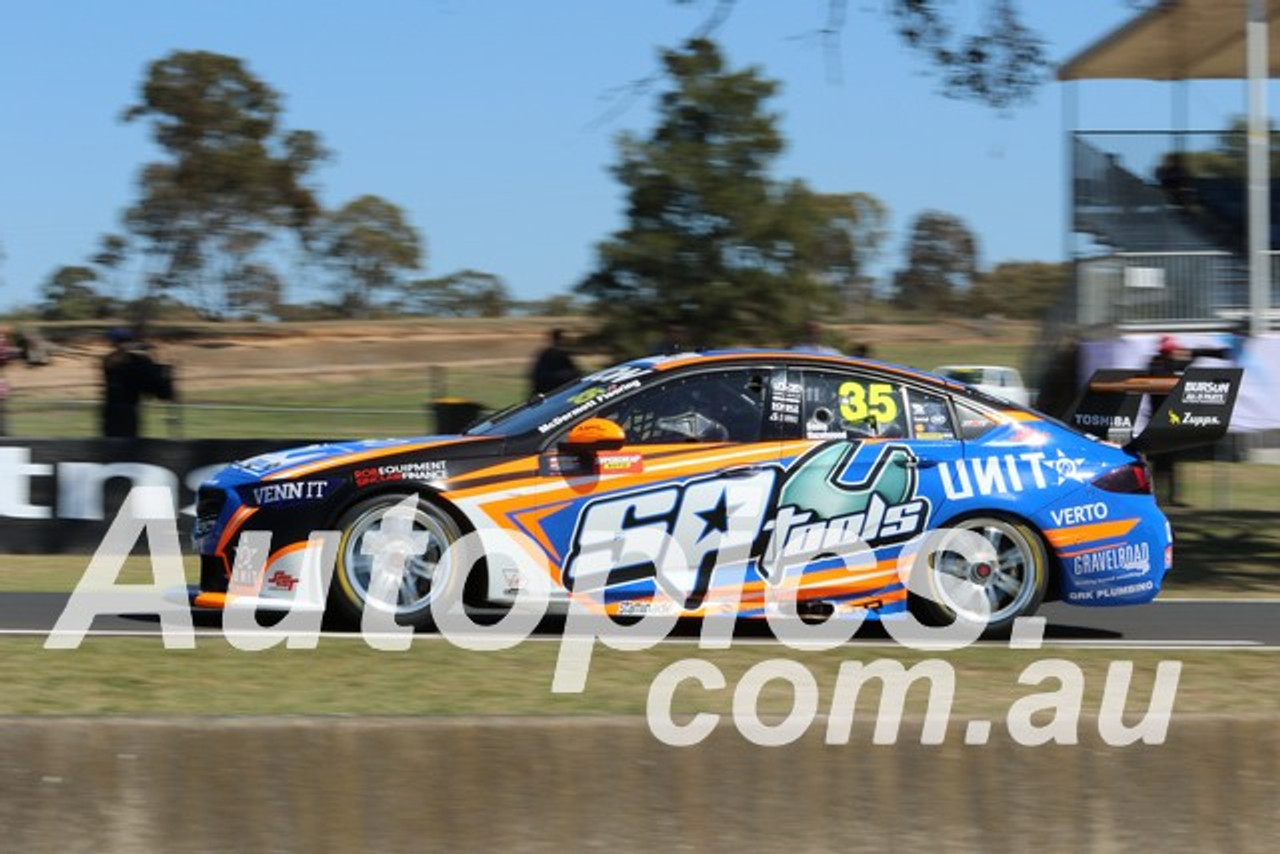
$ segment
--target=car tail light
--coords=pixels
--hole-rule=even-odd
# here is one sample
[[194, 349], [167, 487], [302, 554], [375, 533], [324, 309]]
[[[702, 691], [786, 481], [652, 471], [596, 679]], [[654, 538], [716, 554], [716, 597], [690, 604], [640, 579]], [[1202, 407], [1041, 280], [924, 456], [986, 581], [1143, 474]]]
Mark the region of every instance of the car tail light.
[[1111, 470], [1094, 479], [1091, 484], [1108, 492], [1119, 493], [1142, 494], [1151, 494], [1153, 491], [1151, 474], [1147, 465], [1142, 462], [1134, 462]]

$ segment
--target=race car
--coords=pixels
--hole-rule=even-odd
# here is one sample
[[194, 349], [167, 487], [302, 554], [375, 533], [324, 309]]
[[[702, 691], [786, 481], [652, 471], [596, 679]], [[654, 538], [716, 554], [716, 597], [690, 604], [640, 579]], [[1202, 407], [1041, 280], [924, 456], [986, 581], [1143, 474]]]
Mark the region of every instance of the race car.
[[[759, 617], [782, 611], [818, 621], [849, 614], [878, 619], [911, 612], [936, 624], [972, 618], [999, 632], [1052, 597], [1083, 606], [1145, 603], [1156, 596], [1173, 559], [1171, 530], [1152, 494], [1151, 475], [1142, 456], [1106, 439], [1113, 428], [1131, 423], [1129, 398], [1145, 389], [1122, 376], [1082, 395], [1079, 424], [1106, 428], [1089, 433], [943, 377], [883, 362], [788, 350], [727, 350], [645, 358], [604, 369], [484, 419], [458, 435], [320, 444], [260, 456], [227, 466], [199, 488], [194, 538], [202, 575], [190, 598], [195, 606], [221, 608], [237, 596], [263, 609], [300, 607], [307, 574], [323, 564], [324, 531], [338, 532], [331, 581], [319, 604], [347, 622], [358, 621], [368, 605], [383, 608], [402, 624], [431, 627], [433, 603], [448, 591], [474, 607], [510, 607], [532, 595], [562, 610], [577, 600], [616, 616], [674, 607], [681, 615]], [[1159, 386], [1164, 398], [1151, 422], [1166, 439], [1208, 441], [1225, 430], [1240, 373], [1228, 370]], [[519, 545], [501, 559], [446, 560], [454, 546], [471, 534], [505, 535]], [[399, 511], [412, 548], [391, 576], [378, 567], [385, 522]], [[1231, 398], [1211, 416], [1168, 416], [1189, 397], [1183, 382], [1195, 382], [1201, 414], [1211, 391]]]

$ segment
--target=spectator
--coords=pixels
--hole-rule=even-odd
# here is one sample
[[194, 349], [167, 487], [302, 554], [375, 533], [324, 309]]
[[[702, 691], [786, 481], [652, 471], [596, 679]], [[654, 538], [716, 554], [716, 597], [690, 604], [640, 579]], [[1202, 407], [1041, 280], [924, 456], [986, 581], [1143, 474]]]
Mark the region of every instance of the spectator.
[[1080, 347], [1078, 338], [1073, 335], [1067, 337], [1053, 355], [1039, 383], [1039, 388], [1035, 404], [1037, 409], [1056, 418], [1065, 418], [1080, 392], [1078, 370]]
[[663, 338], [658, 343], [652, 352], [657, 355], [672, 355], [689, 351], [687, 329], [680, 323], [671, 323], [666, 326]]
[[152, 396], [165, 400], [174, 399], [174, 390], [169, 366], [156, 362], [148, 353], [144, 344], [135, 340], [129, 329], [115, 328], [108, 333], [113, 348], [103, 359], [103, 385], [102, 434], [107, 437], [136, 438], [139, 434], [139, 404], [143, 396]]
[[[1151, 358], [1148, 365], [1148, 373], [1153, 376], [1180, 376], [1195, 358], [1195, 353], [1180, 345], [1173, 335], [1165, 335], [1160, 338], [1157, 352]], [[1175, 453], [1149, 454], [1149, 459], [1157, 487], [1162, 479], [1166, 485], [1165, 490], [1167, 504], [1180, 507], [1181, 503], [1178, 497], [1176, 469], [1177, 457]], [[1151, 410], [1153, 414], [1158, 411], [1166, 396], [1152, 395]]]
[[803, 334], [800, 341], [793, 345], [791, 349], [803, 352], [830, 355], [841, 355], [838, 350], [822, 343], [823, 331], [821, 324], [815, 321], [807, 321], [804, 327]]
[[30, 368], [49, 364], [49, 346], [40, 335], [34, 331], [26, 331], [19, 329], [15, 335], [15, 342], [20, 357]]
[[1192, 200], [1192, 188], [1189, 175], [1184, 165], [1184, 158], [1182, 152], [1171, 152], [1166, 155], [1156, 171], [1156, 177], [1170, 204], [1176, 207], [1185, 208], [1189, 207]]
[[18, 350], [11, 345], [6, 331], [0, 329], [0, 436], [8, 436], [7, 421], [7, 405], [10, 392], [10, 387], [6, 377], [7, 364], [18, 355]]
[[578, 378], [581, 374], [570, 353], [564, 345], [564, 331], [558, 328], [551, 331], [548, 345], [538, 354], [530, 372], [533, 394], [546, 394]]

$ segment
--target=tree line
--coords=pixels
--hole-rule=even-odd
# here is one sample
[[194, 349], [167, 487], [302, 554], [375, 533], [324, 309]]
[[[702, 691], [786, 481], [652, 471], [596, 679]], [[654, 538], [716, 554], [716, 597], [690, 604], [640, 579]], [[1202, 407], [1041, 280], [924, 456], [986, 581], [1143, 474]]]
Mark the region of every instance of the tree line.
[[[588, 310], [602, 321], [603, 335], [622, 351], [640, 351], [675, 326], [697, 331], [697, 344], [779, 343], [816, 318], [861, 318], [872, 303], [887, 301], [922, 312], [995, 310], [1010, 316], [1039, 316], [1066, 279], [1062, 264], [1014, 263], [980, 271], [978, 240], [960, 218], [942, 211], [924, 211], [912, 219], [902, 267], [880, 291], [871, 273], [889, 237], [889, 212], [882, 200], [861, 191], [826, 192], [774, 174], [785, 143], [768, 103], [779, 87], [758, 68], [732, 69], [714, 40], [698, 37], [663, 53], [656, 125], [646, 134], [620, 133], [612, 173], [626, 194], [625, 224], [597, 245], [595, 266], [570, 294], [560, 294], [534, 310]], [[252, 73], [240, 59], [206, 51], [177, 51], [150, 64], [137, 101], [124, 109], [123, 120], [146, 123], [162, 157], [141, 167], [137, 200], [122, 213], [123, 232], [104, 235], [85, 262], [58, 267], [42, 285], [40, 312], [52, 320], [187, 311], [209, 318], [357, 317], [385, 313], [500, 317], [517, 307], [506, 281], [483, 270], [461, 270], [437, 277], [424, 277], [425, 240], [394, 202], [368, 193], [328, 210], [320, 201], [315, 172], [332, 155], [316, 132], [284, 127], [280, 95]], [[289, 302], [280, 258], [289, 258], [333, 297], [304, 306]], [[130, 258], [144, 270], [131, 298], [122, 277]]]

